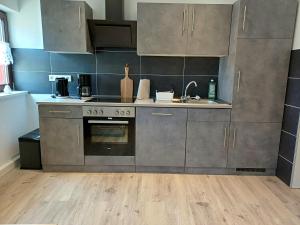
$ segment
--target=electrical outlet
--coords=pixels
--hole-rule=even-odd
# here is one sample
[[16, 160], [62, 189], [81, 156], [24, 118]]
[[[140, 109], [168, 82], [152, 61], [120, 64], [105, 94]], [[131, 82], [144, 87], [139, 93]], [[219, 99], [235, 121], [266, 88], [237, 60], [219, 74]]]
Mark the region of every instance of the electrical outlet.
[[58, 78], [64, 78], [68, 79], [68, 82], [71, 82], [72, 80], [72, 76], [70, 75], [56, 75], [53, 74], [49, 75], [49, 81], [55, 81], [57, 77]]

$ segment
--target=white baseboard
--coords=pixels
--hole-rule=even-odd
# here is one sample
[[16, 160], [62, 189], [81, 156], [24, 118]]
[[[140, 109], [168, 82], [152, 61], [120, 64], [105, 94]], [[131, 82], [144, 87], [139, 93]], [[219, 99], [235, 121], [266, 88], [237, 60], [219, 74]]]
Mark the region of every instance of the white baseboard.
[[1, 166], [0, 167], [0, 177], [12, 170], [18, 168], [19, 166], [19, 161], [20, 157], [19, 155], [17, 156], [5, 164]]

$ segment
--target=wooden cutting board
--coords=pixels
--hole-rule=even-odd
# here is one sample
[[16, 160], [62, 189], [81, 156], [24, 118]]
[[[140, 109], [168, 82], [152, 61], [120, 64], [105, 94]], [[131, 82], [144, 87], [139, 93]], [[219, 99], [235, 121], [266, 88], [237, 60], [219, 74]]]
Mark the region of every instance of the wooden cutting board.
[[129, 67], [127, 63], [125, 66], [125, 79], [124, 77], [121, 81], [121, 98], [126, 99], [130, 98], [129, 99], [133, 98], [133, 80], [129, 78]]

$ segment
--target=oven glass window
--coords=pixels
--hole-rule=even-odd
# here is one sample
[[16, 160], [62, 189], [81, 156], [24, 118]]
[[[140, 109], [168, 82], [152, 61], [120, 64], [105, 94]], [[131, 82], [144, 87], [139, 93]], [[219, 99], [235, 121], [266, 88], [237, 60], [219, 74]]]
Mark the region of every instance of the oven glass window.
[[124, 125], [92, 125], [91, 128], [91, 142], [94, 143], [104, 143], [123, 144], [127, 144], [128, 142], [128, 126]]

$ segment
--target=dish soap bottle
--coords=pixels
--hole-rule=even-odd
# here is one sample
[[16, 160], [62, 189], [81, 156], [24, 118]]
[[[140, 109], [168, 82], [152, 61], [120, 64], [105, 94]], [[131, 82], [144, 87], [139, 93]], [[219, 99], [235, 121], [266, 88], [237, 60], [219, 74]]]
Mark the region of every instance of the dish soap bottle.
[[215, 100], [216, 96], [216, 81], [215, 83], [214, 79], [211, 79], [209, 82], [209, 88], [208, 95], [208, 99]]

